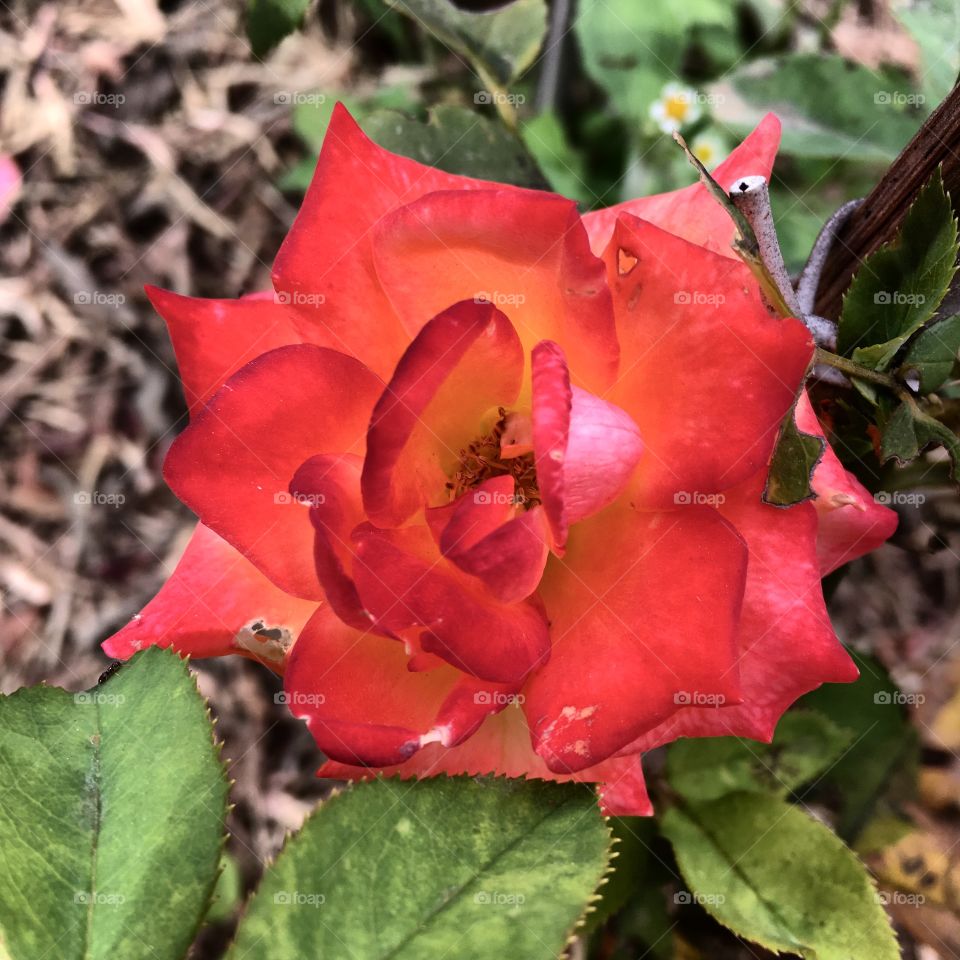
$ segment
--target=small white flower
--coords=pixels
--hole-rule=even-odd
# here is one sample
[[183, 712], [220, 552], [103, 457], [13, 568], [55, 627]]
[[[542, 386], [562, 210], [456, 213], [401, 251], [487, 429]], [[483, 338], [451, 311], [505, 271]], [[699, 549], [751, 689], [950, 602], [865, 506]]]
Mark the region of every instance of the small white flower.
[[701, 97], [697, 90], [677, 83], [669, 83], [662, 89], [660, 97], [650, 106], [650, 116], [664, 133], [671, 134], [697, 121], [702, 115]]
[[726, 156], [727, 148], [722, 139], [715, 135], [707, 133], [696, 136], [690, 145], [690, 151], [703, 165], [709, 172]]

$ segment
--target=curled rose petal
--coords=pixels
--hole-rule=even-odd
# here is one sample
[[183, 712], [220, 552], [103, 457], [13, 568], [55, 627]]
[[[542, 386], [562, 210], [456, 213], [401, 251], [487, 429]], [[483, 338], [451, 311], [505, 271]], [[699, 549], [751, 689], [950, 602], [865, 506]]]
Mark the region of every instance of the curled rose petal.
[[171, 447], [164, 465], [164, 477], [181, 499], [196, 512], [202, 521], [235, 547], [279, 587], [298, 597], [322, 599], [313, 563], [314, 536], [305, 507], [288, 493], [290, 479], [303, 462], [316, 453], [332, 450], [358, 453], [363, 451], [365, 427], [381, 382], [357, 360], [328, 349], [303, 344], [269, 351], [234, 374], [199, 413]]
[[379, 767], [401, 762], [429, 743], [454, 745], [472, 734], [489, 714], [504, 708], [514, 688], [465, 677], [449, 666], [425, 672], [411, 672], [405, 666], [407, 656], [402, 645], [384, 637], [358, 631], [344, 624], [329, 608], [321, 607], [305, 626], [289, 659], [285, 680], [286, 697], [294, 714], [305, 719], [320, 747], [333, 761]]
[[532, 603], [503, 603], [493, 599], [478, 580], [439, 558], [433, 539], [427, 527], [413, 527], [398, 531], [384, 531], [367, 524], [355, 531], [357, 561], [353, 570], [362, 601], [379, 625], [398, 634], [415, 629], [424, 651], [437, 655], [459, 669], [481, 679], [501, 683], [516, 683], [545, 662], [551, 652], [548, 625], [540, 609]]
[[400, 361], [374, 409], [367, 436], [367, 453], [362, 476], [363, 503], [369, 518], [380, 526], [398, 526], [443, 491], [465, 445], [476, 435], [488, 412], [515, 399], [521, 384], [523, 357], [519, 339], [506, 316], [489, 304], [467, 301], [456, 304], [434, 318], [419, 332]]
[[[549, 535], [543, 507], [526, 510], [518, 502], [513, 477], [501, 476], [485, 481], [472, 491], [464, 494], [451, 506], [427, 512], [435, 516], [427, 518], [443, 555], [463, 571], [480, 579], [497, 599], [504, 603], [518, 602], [531, 595], [537, 588], [547, 560]], [[446, 521], [436, 516], [441, 511]]]

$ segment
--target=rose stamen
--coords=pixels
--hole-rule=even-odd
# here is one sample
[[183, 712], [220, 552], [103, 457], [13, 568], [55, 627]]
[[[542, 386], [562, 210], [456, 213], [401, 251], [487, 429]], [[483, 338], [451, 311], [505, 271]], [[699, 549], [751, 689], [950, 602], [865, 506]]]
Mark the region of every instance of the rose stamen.
[[501, 444], [507, 424], [507, 411], [501, 407], [498, 411], [498, 419], [490, 431], [473, 441], [460, 451], [460, 462], [454, 472], [451, 480], [446, 484], [451, 500], [455, 500], [469, 490], [494, 477], [508, 475], [515, 479], [517, 503], [528, 509], [541, 503], [533, 452], [514, 457], [504, 458], [501, 453]]

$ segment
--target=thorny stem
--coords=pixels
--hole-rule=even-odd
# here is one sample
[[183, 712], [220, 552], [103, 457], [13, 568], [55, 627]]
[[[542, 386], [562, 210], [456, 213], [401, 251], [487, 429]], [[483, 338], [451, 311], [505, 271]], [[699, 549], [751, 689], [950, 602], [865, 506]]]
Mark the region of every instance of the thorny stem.
[[914, 407], [918, 406], [914, 397], [898, 380], [888, 374], [873, 370], [851, 360], [825, 350], [821, 346], [815, 349], [814, 364], [824, 364], [840, 371], [849, 377], [881, 385], [894, 393], [899, 398]]

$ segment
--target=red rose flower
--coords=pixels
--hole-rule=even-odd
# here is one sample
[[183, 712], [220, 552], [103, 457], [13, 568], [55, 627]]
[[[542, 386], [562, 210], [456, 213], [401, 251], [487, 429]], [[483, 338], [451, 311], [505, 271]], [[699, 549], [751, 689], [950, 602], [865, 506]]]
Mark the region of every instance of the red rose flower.
[[[769, 315], [750, 272], [731, 254], [732, 224], [701, 185], [585, 215], [560, 196], [452, 176], [387, 153], [366, 139], [343, 108], [337, 108], [302, 209], [275, 262], [273, 292], [232, 300], [196, 300], [151, 288], [148, 295], [170, 328], [193, 419], [166, 457], [165, 478], [202, 522], [161, 594], [103, 646], [118, 658], [157, 642], [200, 657], [240, 652], [283, 672], [288, 701], [328, 757], [322, 775], [489, 773], [597, 782], [609, 813], [649, 812], [640, 765], [641, 752], [678, 737], [731, 734], [769, 740], [780, 715], [797, 697], [825, 681], [853, 681], [857, 672], [832, 631], [819, 587], [821, 574], [879, 545], [896, 523], [828, 453], [816, 474], [817, 501], [779, 510], [760, 500], [779, 424], [801, 387], [814, 347], [802, 323]], [[770, 115], [716, 172], [721, 184], [749, 174], [769, 175], [780, 130]], [[804, 405], [803, 427], [818, 429], [811, 409]]]

